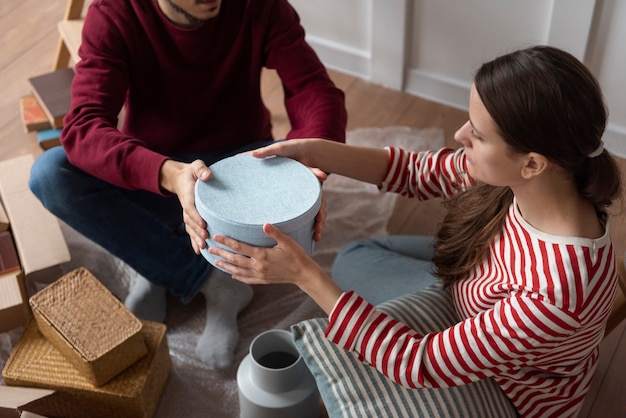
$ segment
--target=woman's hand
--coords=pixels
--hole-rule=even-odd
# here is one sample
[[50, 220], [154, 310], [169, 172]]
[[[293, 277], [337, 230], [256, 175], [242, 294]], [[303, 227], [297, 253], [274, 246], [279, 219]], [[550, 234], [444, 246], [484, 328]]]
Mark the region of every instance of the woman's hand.
[[292, 158], [307, 166], [325, 173], [333, 173], [376, 185], [380, 185], [387, 173], [389, 158], [387, 149], [352, 145], [323, 139], [308, 138], [306, 139], [294, 139], [278, 142], [252, 151], [251, 153], [254, 157], [263, 158], [271, 156], [280, 156]]
[[279, 156], [291, 158], [309, 167], [314, 168], [318, 167], [309, 148], [317, 141], [323, 141], [325, 140], [313, 139], [293, 139], [285, 141], [279, 141], [267, 146], [250, 151], [254, 157], [261, 158], [272, 156]]
[[274, 239], [278, 243], [273, 247], [260, 247], [252, 246], [222, 235], [214, 235], [213, 240], [231, 249], [233, 252], [217, 247], [209, 248], [210, 253], [216, 255], [225, 261], [218, 259], [215, 264], [229, 271], [235, 279], [251, 284], [264, 284], [287, 283], [299, 285], [309, 275], [319, 274], [319, 268], [302, 247], [297, 242], [274, 226], [269, 224], [264, 224], [263, 229], [266, 235]]
[[160, 184], [163, 189], [177, 196], [183, 210], [183, 221], [185, 224], [185, 229], [190, 238], [193, 249], [196, 254], [200, 254], [200, 250], [207, 247], [206, 241], [209, 237], [206, 221], [202, 218], [195, 205], [195, 184], [197, 180], [205, 181], [211, 178], [211, 171], [202, 160], [196, 160], [189, 164], [171, 160], [167, 160], [161, 168], [160, 177]]
[[275, 240], [277, 244], [270, 248], [252, 246], [222, 235], [213, 235], [213, 240], [220, 244], [230, 248], [233, 252], [217, 247], [212, 247], [207, 251], [221, 258], [214, 262], [217, 266], [231, 273], [233, 278], [242, 282], [253, 285], [260, 284], [295, 284], [312, 297], [320, 307], [329, 313], [342, 291], [296, 241], [271, 224], [264, 224], [263, 230], [267, 236]]
[[[309, 148], [317, 141], [326, 141], [317, 139], [294, 139], [287, 141], [280, 141], [265, 147], [250, 151], [251, 155], [258, 158], [263, 158], [273, 156], [279, 156], [291, 158], [309, 167], [314, 174], [322, 184], [328, 178], [328, 174], [316, 167]], [[324, 196], [322, 196], [322, 204], [318, 213], [315, 218], [315, 226], [313, 239], [317, 242], [321, 240], [327, 216], [326, 207], [326, 201]]]

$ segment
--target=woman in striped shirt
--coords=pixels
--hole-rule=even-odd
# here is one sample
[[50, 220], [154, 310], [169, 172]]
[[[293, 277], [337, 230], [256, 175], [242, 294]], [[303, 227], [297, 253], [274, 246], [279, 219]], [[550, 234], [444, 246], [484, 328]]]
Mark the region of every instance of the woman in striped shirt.
[[[598, 82], [582, 64], [568, 53], [552, 47], [538, 46], [509, 53], [483, 65], [477, 72], [470, 92], [469, 119], [454, 135], [462, 148], [415, 153], [396, 148], [376, 149], [312, 139], [277, 143], [252, 153], [258, 157], [278, 155], [294, 158], [325, 173], [334, 173], [378, 185], [380, 189], [420, 199], [444, 197], [448, 210], [434, 241], [432, 258], [414, 261], [418, 266], [426, 263], [451, 292], [461, 322], [441, 332], [420, 334], [381, 312], [352, 289], [343, 290], [292, 240], [270, 224], [264, 226], [265, 233], [278, 242], [272, 249], [255, 248], [222, 236], [214, 239], [246, 257], [215, 248], [210, 251], [226, 259], [219, 265], [232, 273], [234, 278], [250, 284], [294, 283], [307, 293], [330, 315], [326, 336], [344, 349], [357, 352], [360, 358], [398, 383], [411, 388], [457, 386], [492, 376], [523, 417], [576, 416], [588, 389], [598, 360], [598, 348], [614, 298], [617, 282], [615, 255], [609, 235], [609, 220], [605, 210], [621, 192], [620, 176], [613, 158], [603, 149], [602, 138], [607, 116]], [[381, 289], [394, 274], [394, 265], [384, 264], [389, 276], [379, 277]], [[363, 274], [370, 267], [363, 263], [353, 265], [354, 274]], [[408, 251], [400, 257], [414, 258]]]

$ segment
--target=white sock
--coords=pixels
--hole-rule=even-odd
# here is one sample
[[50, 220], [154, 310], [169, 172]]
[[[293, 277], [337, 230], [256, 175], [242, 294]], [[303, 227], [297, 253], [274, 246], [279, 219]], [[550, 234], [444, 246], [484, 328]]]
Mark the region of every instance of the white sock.
[[201, 290], [206, 299], [206, 320], [205, 327], [196, 345], [196, 354], [206, 366], [213, 370], [222, 369], [232, 364], [234, 356], [234, 351], [239, 339], [237, 320], [238, 313], [249, 304], [253, 296], [253, 290], [251, 286], [232, 279], [230, 275], [216, 268]]
[[127, 308], [136, 316], [141, 319], [158, 322], [165, 322], [166, 310], [167, 293], [165, 288], [154, 284], [150, 282], [142, 276], [137, 276], [129, 289], [129, 293], [124, 303]]

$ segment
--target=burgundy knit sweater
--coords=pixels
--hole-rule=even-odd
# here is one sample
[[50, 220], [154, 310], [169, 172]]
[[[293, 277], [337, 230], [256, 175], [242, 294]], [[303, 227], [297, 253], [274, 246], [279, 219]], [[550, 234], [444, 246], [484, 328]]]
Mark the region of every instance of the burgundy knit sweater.
[[[305, 41], [297, 12], [284, 0], [224, 0], [219, 15], [196, 29], [183, 29], [172, 24], [162, 13], [154, 0], [94, 0], [87, 12], [72, 91], [71, 109], [65, 120], [61, 140], [71, 163], [91, 174], [117, 186], [161, 193], [158, 182], [160, 167], [165, 159], [176, 154], [238, 147], [253, 142], [272, 139], [270, 116], [261, 99], [260, 76], [263, 66], [277, 70], [285, 88], [285, 103], [292, 127], [287, 138], [318, 137], [340, 141], [345, 141], [346, 115], [343, 92], [335, 87], [315, 53]], [[118, 114], [124, 105], [126, 114], [122, 128], [117, 130]]]

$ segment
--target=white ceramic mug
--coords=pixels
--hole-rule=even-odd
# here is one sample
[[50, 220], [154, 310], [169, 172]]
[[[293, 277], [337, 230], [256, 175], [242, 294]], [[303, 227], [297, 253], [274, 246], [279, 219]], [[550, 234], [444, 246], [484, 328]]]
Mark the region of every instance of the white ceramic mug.
[[251, 343], [249, 353], [243, 360], [238, 368], [237, 377], [241, 418], [317, 418], [320, 413], [320, 399], [315, 380], [295, 347], [291, 333], [285, 330], [273, 329], [259, 334]]

